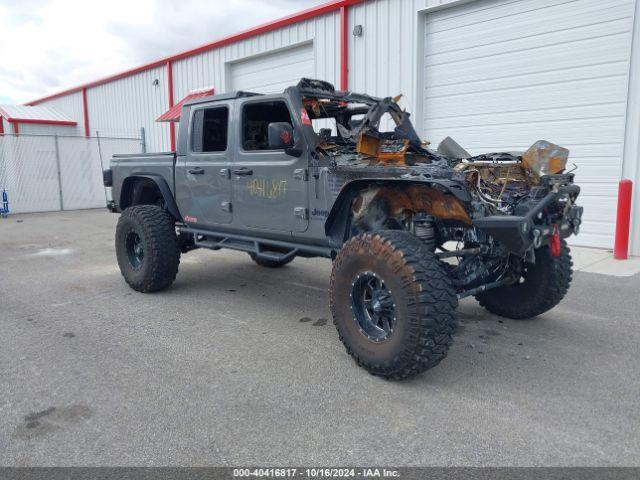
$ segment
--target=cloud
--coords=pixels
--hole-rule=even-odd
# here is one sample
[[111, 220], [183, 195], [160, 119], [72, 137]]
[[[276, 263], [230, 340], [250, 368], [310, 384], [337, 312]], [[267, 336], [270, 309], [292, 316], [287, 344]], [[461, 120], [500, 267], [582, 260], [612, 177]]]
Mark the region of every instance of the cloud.
[[0, 95], [4, 101], [8, 99], [20, 103], [84, 83], [212, 41], [216, 39], [324, 2], [324, 0], [271, 0], [267, 2], [251, 0], [226, 0], [220, 3], [207, 0], [113, 0], [105, 1], [75, 0], [23, 0], [19, 2], [0, 0], [0, 56], [3, 60], [0, 70]]

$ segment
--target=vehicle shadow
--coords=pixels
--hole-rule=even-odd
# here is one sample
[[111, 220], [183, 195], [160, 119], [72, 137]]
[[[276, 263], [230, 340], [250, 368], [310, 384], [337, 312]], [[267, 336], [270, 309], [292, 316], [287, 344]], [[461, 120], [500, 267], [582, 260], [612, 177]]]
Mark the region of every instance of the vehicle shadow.
[[[207, 255], [182, 265], [176, 284], [165, 293], [172, 296], [221, 297], [239, 305], [262, 311], [269, 316], [284, 318], [289, 326], [292, 322], [325, 327], [328, 331], [318, 349], [337, 342], [328, 308], [328, 291], [331, 262], [320, 259], [298, 259], [283, 268], [270, 269], [257, 266], [244, 254], [219, 254]], [[549, 361], [548, 348], [545, 344], [546, 337], [571, 337], [571, 329], [554, 310], [536, 319], [521, 321], [505, 319], [487, 312], [472, 298], [461, 300], [456, 316], [458, 323], [453, 345], [448, 355], [440, 365], [414, 379], [401, 382], [407, 385], [445, 385], [454, 381], [475, 383], [478, 378], [485, 378], [488, 372], [499, 372], [506, 378], [515, 378], [534, 365], [544, 365]]]

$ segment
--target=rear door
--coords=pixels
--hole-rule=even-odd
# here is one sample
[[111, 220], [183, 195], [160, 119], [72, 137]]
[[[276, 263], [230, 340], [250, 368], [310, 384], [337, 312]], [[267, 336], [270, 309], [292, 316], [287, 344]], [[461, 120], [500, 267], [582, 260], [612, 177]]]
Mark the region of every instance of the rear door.
[[198, 105], [191, 109], [187, 150], [186, 155], [180, 158], [176, 167], [176, 183], [181, 185], [183, 192], [179, 197], [179, 208], [186, 223], [199, 227], [213, 227], [217, 225], [228, 224], [232, 221], [230, 170], [233, 144], [230, 126], [233, 104], [229, 102], [216, 102], [212, 104]]
[[294, 126], [294, 137], [300, 138], [293, 121], [292, 110], [286, 98], [280, 94], [244, 100], [239, 103], [238, 115], [239, 119], [236, 134], [239, 140], [239, 146], [232, 169], [234, 216], [234, 224], [243, 228], [277, 231], [302, 232], [306, 230], [308, 225], [307, 158], [304, 154], [299, 158], [287, 155], [283, 149], [274, 150], [269, 148], [267, 135], [269, 122], [286, 122]]

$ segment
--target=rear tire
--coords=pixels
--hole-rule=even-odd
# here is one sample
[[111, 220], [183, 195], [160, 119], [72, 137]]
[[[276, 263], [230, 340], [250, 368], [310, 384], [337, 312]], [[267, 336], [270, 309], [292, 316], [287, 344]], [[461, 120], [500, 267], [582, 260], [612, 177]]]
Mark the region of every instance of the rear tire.
[[548, 245], [537, 249], [535, 253], [535, 265], [527, 264], [521, 283], [501, 287], [475, 295], [480, 305], [492, 313], [500, 316], [516, 320], [529, 319], [542, 314], [556, 306], [565, 296], [569, 288], [572, 278], [572, 261], [569, 248], [563, 239], [559, 257], [552, 257]]
[[259, 257], [252, 253], [248, 253], [253, 261], [260, 266], [267, 268], [280, 268], [288, 264], [293, 261], [295, 257], [292, 257], [285, 260], [274, 260], [264, 259]]
[[152, 205], [138, 205], [126, 209], [120, 216], [116, 230], [116, 253], [119, 267], [123, 276], [130, 287], [137, 291], [145, 293], [157, 291], [167, 288], [173, 283], [177, 275], [180, 258], [180, 250], [172, 217], [160, 207]]
[[346, 242], [334, 261], [330, 285], [330, 306], [339, 336], [347, 351], [358, 364], [374, 375], [389, 379], [402, 379], [411, 377], [435, 366], [445, 357], [452, 342], [456, 324], [454, 314], [457, 304], [456, 292], [441, 262], [414, 235], [404, 231], [383, 231], [376, 233], [365, 233], [352, 238]]

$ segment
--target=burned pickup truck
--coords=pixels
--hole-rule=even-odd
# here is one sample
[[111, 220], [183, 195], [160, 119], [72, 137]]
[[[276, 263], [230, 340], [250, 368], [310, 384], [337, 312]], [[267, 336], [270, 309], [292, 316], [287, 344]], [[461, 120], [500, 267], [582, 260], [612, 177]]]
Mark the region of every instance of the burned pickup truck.
[[239, 92], [196, 99], [183, 105], [176, 153], [114, 156], [104, 178], [114, 197], [108, 208], [121, 214], [116, 231], [117, 262], [128, 285], [141, 292], [152, 292], [171, 286], [177, 275], [180, 255], [196, 248], [244, 250], [260, 267], [282, 267], [297, 257], [325, 257], [333, 260], [329, 297], [335, 325], [348, 353], [369, 372], [387, 378], [407, 378], [434, 366], [447, 355], [456, 325], [455, 312], [459, 299], [473, 295], [489, 312], [514, 319], [532, 318], [553, 308], [566, 294], [572, 277], [572, 262], [565, 238], [578, 233], [583, 209], [575, 204], [580, 191], [571, 173], [564, 173], [569, 151], [545, 141], [535, 142], [525, 153], [501, 152], [473, 156], [448, 137], [434, 150], [420, 139], [397, 98], [380, 98], [336, 90], [327, 82], [305, 79], [281, 94], [267, 95]]

